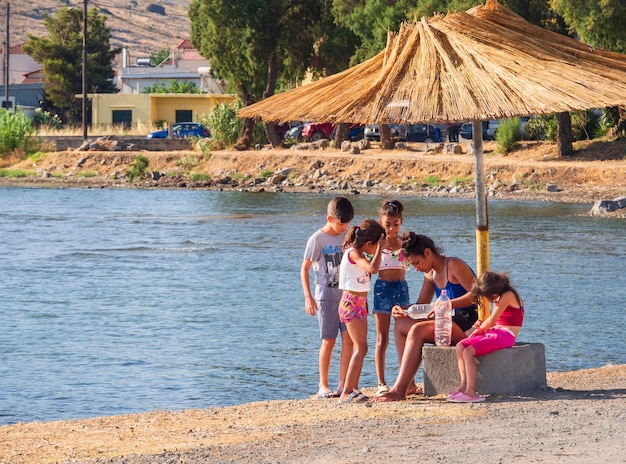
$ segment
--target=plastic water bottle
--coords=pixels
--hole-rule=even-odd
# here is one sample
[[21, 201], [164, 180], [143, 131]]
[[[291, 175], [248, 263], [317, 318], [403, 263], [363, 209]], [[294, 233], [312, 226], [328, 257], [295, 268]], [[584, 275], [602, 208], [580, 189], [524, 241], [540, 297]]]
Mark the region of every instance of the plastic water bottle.
[[446, 290], [442, 290], [440, 295], [434, 304], [435, 316], [435, 344], [438, 346], [449, 346], [451, 342], [452, 322], [452, 303], [447, 295]]
[[432, 304], [413, 304], [404, 311], [406, 315], [407, 315], [413, 319], [426, 319], [428, 315], [432, 309]]

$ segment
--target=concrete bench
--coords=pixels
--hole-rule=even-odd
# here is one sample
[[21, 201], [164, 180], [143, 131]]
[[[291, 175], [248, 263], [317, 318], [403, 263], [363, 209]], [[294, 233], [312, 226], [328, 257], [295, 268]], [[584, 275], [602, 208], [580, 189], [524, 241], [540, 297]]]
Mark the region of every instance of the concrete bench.
[[[547, 386], [545, 358], [545, 348], [543, 344], [535, 343], [517, 342], [513, 347], [496, 351], [487, 355], [477, 358], [477, 375], [476, 382], [477, 392], [483, 394], [510, 394]], [[460, 384], [460, 376], [458, 370], [455, 347], [424, 346], [422, 352], [423, 358], [424, 384], [424, 396], [446, 395], [455, 390]]]

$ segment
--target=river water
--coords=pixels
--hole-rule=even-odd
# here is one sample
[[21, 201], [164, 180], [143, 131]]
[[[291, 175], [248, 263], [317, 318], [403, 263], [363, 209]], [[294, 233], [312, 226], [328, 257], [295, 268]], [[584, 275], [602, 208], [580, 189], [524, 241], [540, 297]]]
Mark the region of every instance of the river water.
[[[316, 319], [305, 314], [299, 272], [307, 236], [323, 225], [329, 195], [161, 190], [58, 189], [0, 188], [1, 286], [3, 297], [0, 307], [0, 424], [28, 421], [80, 418], [158, 410], [176, 410], [231, 405], [261, 400], [305, 398], [317, 391], [318, 328]], [[519, 340], [545, 344], [548, 372], [597, 367], [611, 363], [626, 363], [624, 320], [626, 305], [626, 256], [624, 219], [584, 217], [590, 205], [509, 201], [490, 201], [491, 269], [507, 271], [526, 302], [527, 316]], [[405, 205], [405, 228], [432, 236], [448, 255], [462, 257], [475, 268], [475, 212], [473, 200], [400, 198]], [[375, 215], [382, 197], [350, 195], [357, 214], [353, 223]], [[373, 357], [374, 325], [370, 317], [369, 345], [361, 385], [376, 385]], [[398, 367], [393, 344], [388, 349], [387, 381], [393, 382]], [[413, 299], [417, 297], [423, 275], [411, 270], [408, 277]], [[335, 356], [330, 377], [336, 378], [337, 360]]]

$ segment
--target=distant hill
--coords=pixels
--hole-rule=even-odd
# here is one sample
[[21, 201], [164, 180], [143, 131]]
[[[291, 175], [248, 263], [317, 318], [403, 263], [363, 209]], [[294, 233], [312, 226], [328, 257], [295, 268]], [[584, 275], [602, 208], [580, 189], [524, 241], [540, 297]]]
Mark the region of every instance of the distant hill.
[[[190, 21], [186, 13], [192, 0], [89, 0], [88, 8], [96, 6], [107, 16], [107, 26], [112, 30], [112, 47], [127, 46], [132, 59], [146, 57], [162, 49], [172, 49], [181, 39], [190, 39]], [[63, 5], [83, 9], [83, 0], [8, 0], [10, 5], [9, 26], [9, 40], [11, 46], [26, 42], [26, 33], [38, 36], [47, 34], [42, 19], [45, 13], [53, 16]], [[2, 2], [0, 9], [0, 33], [1, 43], [6, 41], [6, 2]]]

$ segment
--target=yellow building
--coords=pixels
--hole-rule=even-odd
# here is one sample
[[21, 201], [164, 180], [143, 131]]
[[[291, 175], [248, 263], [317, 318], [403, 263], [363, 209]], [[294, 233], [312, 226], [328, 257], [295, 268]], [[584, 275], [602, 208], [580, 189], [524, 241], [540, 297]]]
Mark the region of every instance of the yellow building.
[[150, 124], [160, 122], [166, 122], [170, 123], [196, 121], [198, 116], [209, 113], [213, 107], [219, 104], [235, 104], [236, 96], [232, 94], [88, 94], [92, 107], [92, 129], [103, 129], [116, 125], [135, 126], [139, 123]]

